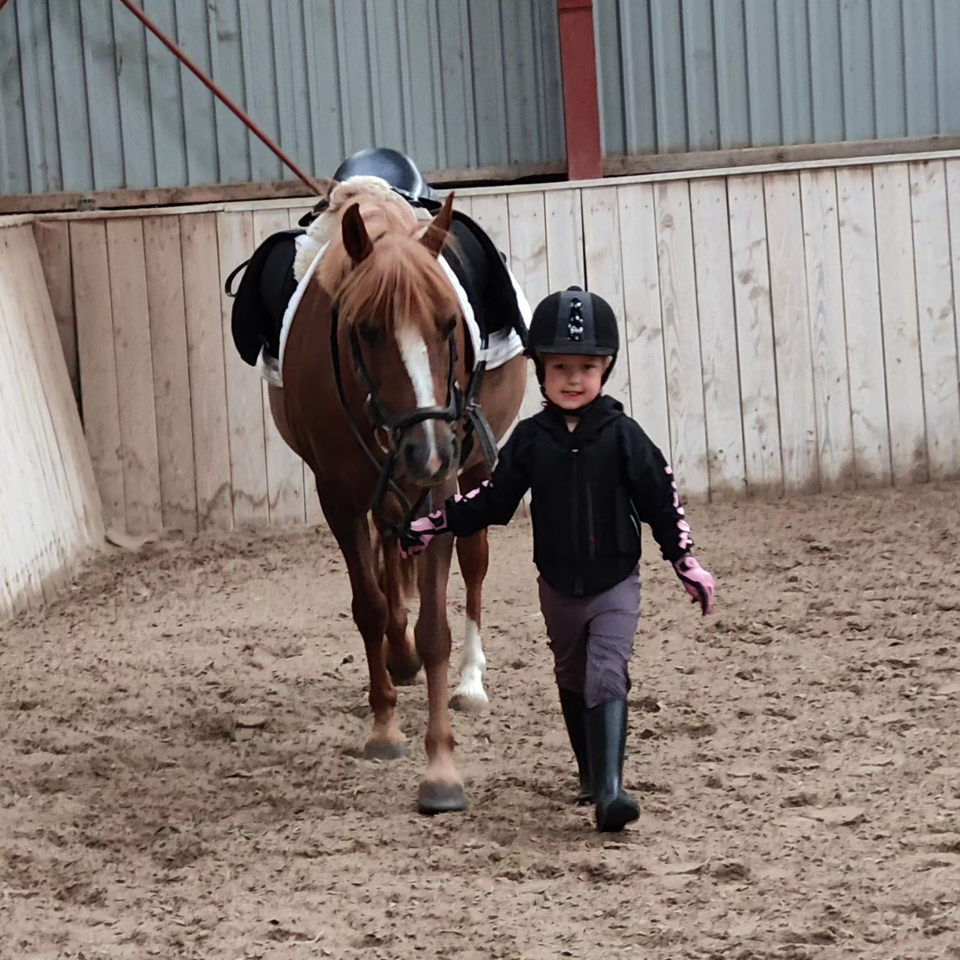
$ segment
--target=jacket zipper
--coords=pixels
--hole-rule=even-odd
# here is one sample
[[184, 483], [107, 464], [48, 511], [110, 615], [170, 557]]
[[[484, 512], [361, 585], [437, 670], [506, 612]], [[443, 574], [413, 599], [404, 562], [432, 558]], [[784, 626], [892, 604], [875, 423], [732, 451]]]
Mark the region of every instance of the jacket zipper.
[[596, 558], [594, 516], [592, 494], [592, 487], [588, 481], [585, 489], [587, 501], [587, 532], [588, 558], [593, 562]]
[[572, 448], [571, 453], [573, 457], [573, 480], [571, 492], [571, 513], [573, 541], [573, 549], [575, 564], [574, 596], [579, 596], [583, 594], [583, 583], [580, 559], [579, 520], [578, 490], [579, 486], [579, 448]]

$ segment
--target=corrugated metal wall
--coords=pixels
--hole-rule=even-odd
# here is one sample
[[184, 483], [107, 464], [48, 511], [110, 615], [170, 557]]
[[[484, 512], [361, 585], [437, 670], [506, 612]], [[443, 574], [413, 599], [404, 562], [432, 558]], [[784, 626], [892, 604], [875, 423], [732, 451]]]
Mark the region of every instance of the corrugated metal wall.
[[[556, 0], [139, 0], [144, 11], [170, 36], [301, 165], [319, 174], [331, 174], [344, 156], [370, 144], [394, 146], [411, 153], [425, 170], [565, 159]], [[0, 193], [16, 194], [274, 180], [292, 175], [130, 14], [113, 0], [14, 0], [0, 14]]]
[[604, 152], [607, 156], [853, 140], [868, 140], [960, 133], [960, 0], [596, 0]]

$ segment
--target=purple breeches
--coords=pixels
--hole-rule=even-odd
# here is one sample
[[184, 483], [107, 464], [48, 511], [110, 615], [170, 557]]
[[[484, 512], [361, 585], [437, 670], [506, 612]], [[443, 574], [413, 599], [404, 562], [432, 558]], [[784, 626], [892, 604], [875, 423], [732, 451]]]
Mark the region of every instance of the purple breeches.
[[634, 573], [610, 589], [594, 596], [575, 598], [558, 592], [541, 578], [539, 582], [540, 602], [555, 662], [555, 674], [558, 687], [583, 694], [588, 708], [616, 699], [625, 699], [630, 688], [629, 665], [640, 614], [640, 582], [638, 572]]

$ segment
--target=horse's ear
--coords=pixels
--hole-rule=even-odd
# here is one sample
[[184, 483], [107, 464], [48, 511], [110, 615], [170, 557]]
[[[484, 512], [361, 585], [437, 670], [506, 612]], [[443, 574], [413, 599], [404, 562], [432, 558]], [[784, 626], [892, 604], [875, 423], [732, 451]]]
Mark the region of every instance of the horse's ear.
[[439, 213], [435, 216], [422, 237], [421, 242], [431, 252], [434, 257], [438, 257], [443, 246], [452, 221], [453, 192], [449, 192]]
[[344, 247], [354, 263], [358, 264], [367, 258], [373, 250], [373, 245], [370, 239], [360, 212], [359, 203], [353, 203], [344, 213], [341, 222], [341, 230]]

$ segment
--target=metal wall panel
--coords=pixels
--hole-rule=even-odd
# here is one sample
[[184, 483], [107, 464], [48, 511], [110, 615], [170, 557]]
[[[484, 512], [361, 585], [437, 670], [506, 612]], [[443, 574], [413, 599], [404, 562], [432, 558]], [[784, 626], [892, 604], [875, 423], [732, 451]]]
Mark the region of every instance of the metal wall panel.
[[[427, 170], [564, 160], [565, 152], [556, 0], [138, 0], [145, 12], [271, 136], [306, 169], [328, 176], [347, 154], [375, 143], [406, 150]], [[0, 193], [15, 194], [275, 180], [293, 175], [116, 0], [13, 0], [0, 14]]]
[[595, 0], [604, 154], [610, 156], [629, 154], [958, 134], [960, 130], [960, 0]]

